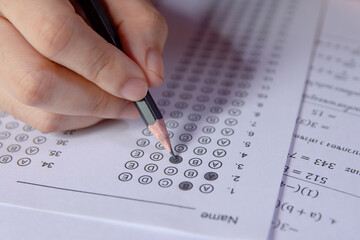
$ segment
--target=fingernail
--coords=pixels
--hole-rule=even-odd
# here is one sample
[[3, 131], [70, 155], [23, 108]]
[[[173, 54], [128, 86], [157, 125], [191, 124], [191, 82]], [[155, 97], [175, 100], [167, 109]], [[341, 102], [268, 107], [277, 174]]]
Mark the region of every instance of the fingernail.
[[153, 49], [149, 49], [147, 53], [146, 60], [146, 67], [149, 72], [150, 72], [149, 77], [150, 75], [151, 79], [155, 84], [159, 82], [162, 82], [164, 77], [164, 68], [163, 59], [161, 53], [158, 51]]
[[136, 78], [132, 78], [123, 86], [120, 92], [121, 94], [124, 98], [132, 101], [136, 101], [141, 99], [144, 98], [148, 90], [146, 82], [142, 80]]

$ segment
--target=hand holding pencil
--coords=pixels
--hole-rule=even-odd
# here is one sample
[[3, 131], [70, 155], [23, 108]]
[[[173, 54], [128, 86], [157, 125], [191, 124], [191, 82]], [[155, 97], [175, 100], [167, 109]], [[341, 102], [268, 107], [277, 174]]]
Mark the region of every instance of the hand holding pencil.
[[[99, 0], [77, 0], [79, 12], [95, 31], [102, 37], [107, 41], [115, 46], [123, 52], [123, 47], [120, 39], [110, 19], [103, 6]], [[161, 113], [152, 97], [148, 91], [146, 95], [143, 99], [136, 101], [136, 106], [150, 132], [154, 135], [169, 153], [171, 153], [172, 157], [175, 157], [174, 153], [172, 149], [170, 140], [168, 132], [166, 128], [165, 122]]]
[[95, 124], [103, 119], [136, 118], [140, 116], [133, 102], [144, 98], [149, 87], [157, 87], [163, 83], [163, 70], [162, 53], [167, 34], [167, 27], [164, 19], [147, 0], [110, 0], [102, 1], [120, 37], [124, 53], [98, 35], [76, 12], [70, 1], [48, 0], [20, 0], [14, 1], [0, 0], [0, 29], [1, 33], [0, 41], [0, 110], [7, 112], [42, 132], [47, 132], [86, 127]]

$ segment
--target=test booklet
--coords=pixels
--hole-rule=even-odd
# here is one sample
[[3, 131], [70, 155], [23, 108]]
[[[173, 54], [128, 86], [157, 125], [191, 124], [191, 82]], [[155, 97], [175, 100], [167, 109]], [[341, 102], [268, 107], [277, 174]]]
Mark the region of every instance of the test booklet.
[[184, 0], [158, 0], [153, 2], [168, 21], [169, 35], [164, 54], [165, 68], [165, 83], [160, 87], [150, 91], [164, 117], [174, 151], [179, 157], [173, 158], [147, 129], [142, 120], [108, 120], [86, 129], [44, 134], [0, 111], [0, 239], [219, 239], [358, 239], [360, 220], [360, 146], [358, 138], [360, 131], [360, 2], [353, 0]]

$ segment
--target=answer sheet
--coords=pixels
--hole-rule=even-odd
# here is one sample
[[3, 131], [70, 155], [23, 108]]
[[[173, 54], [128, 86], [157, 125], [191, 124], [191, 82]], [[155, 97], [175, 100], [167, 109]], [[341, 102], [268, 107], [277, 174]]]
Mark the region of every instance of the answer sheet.
[[269, 239], [359, 239], [360, 233], [360, 143], [359, 139], [360, 123], [360, 30], [354, 26], [359, 26], [360, 20], [360, 2], [349, 0], [332, 0], [327, 3], [324, 19], [317, 42], [314, 57], [311, 64], [309, 77], [301, 111], [297, 121], [297, 126], [293, 136], [293, 141], [285, 168], [279, 198], [276, 204], [276, 211], [272, 225], [273, 229]]
[[285, 161], [299, 108], [320, 16], [321, 2], [310, 0], [206, 1], [180, 1], [159, 1], [159, 7], [169, 21], [170, 29], [169, 41], [165, 52], [166, 81], [162, 87], [151, 91], [166, 120], [174, 150], [180, 157], [172, 158], [147, 130], [142, 121], [107, 121], [88, 129], [67, 131], [63, 133], [43, 134], [3, 113], [0, 120], [0, 202], [5, 206], [15, 206], [72, 216], [80, 216], [115, 222], [170, 230], [220, 239], [266, 239], [272, 218]]

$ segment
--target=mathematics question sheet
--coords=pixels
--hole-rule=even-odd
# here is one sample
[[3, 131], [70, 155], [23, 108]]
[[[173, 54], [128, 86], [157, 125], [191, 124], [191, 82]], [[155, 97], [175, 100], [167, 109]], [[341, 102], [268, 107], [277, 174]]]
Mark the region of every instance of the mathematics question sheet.
[[150, 90], [164, 116], [174, 150], [178, 157], [172, 158], [148, 131], [141, 119], [137, 121], [105, 121], [93, 127], [81, 130], [70, 130], [60, 133], [44, 134], [2, 112], [0, 120], [0, 202], [3, 210], [8, 205], [8, 218], [15, 218], [18, 211], [39, 211], [39, 216], [49, 213], [81, 217], [121, 223], [135, 226], [176, 231], [197, 236], [220, 239], [267, 239], [287, 155], [289, 149], [311, 59], [323, 2], [310, 0], [206, 1], [174, 1], [159, 1], [157, 5], [168, 20], [170, 28], [169, 40], [165, 52], [166, 81], [162, 87]]
[[360, 209], [360, 143], [359, 139], [360, 127], [359, 121], [360, 115], [360, 31], [356, 27], [360, 22], [360, 1], [342, 1], [334, 0], [327, 3], [323, 24], [319, 34], [303, 100], [303, 105], [297, 120], [297, 126], [293, 136], [293, 141], [284, 170], [284, 177], [280, 187], [280, 192], [272, 225], [271, 239], [359, 239]]

